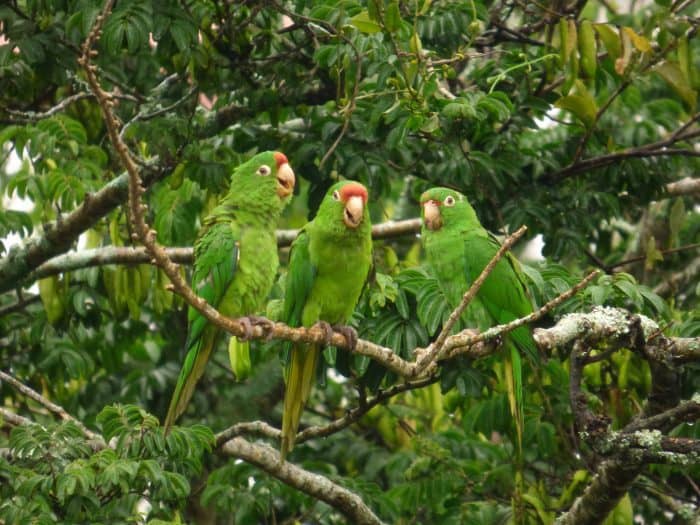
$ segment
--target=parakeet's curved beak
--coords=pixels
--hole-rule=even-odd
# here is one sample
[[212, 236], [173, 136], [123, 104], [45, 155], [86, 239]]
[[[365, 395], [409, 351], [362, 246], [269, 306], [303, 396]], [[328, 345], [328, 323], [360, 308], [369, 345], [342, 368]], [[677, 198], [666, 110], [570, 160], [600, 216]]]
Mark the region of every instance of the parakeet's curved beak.
[[364, 202], [362, 196], [356, 195], [352, 195], [346, 200], [343, 215], [343, 220], [346, 226], [353, 229], [358, 227], [363, 220]]
[[442, 227], [443, 223], [439, 208], [439, 203], [434, 200], [428, 200], [423, 203], [423, 220], [426, 227], [430, 230], [434, 231], [439, 229]]
[[290, 165], [286, 161], [278, 166], [277, 175], [277, 195], [281, 198], [285, 198], [293, 192], [295, 184], [295, 175]]

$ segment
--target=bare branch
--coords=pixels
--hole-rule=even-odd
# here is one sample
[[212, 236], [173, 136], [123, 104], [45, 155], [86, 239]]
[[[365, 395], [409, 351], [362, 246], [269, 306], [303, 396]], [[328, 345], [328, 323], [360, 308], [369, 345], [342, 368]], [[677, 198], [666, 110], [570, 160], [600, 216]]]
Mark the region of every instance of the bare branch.
[[[142, 247], [128, 247], [106, 246], [104, 247], [63, 254], [53, 258], [42, 264], [33, 272], [27, 276], [24, 282], [28, 283], [49, 276], [89, 267], [113, 264], [147, 264], [152, 262], [152, 256]], [[373, 239], [385, 239], [414, 234], [420, 230], [420, 219], [409, 219], [400, 221], [390, 221], [374, 225], [372, 231]], [[169, 247], [164, 249], [168, 256], [173, 262], [181, 264], [191, 264], [193, 260], [193, 251], [191, 247]], [[298, 229], [277, 231], [277, 241], [279, 247], [289, 246], [298, 234]]]
[[666, 278], [653, 289], [653, 292], [663, 297], [668, 297], [675, 293], [686, 284], [695, 282], [700, 274], [700, 257], [696, 257], [687, 264], [684, 269], [672, 274]]
[[37, 402], [64, 421], [71, 421], [79, 428], [88, 439], [92, 440], [96, 440], [101, 437], [85, 427], [83, 423], [69, 414], [60, 406], [50, 401], [34, 390], [25, 385], [9, 374], [0, 370], [0, 380], [4, 381], [25, 396]]
[[[548, 312], [586, 287], [600, 272], [596, 270], [587, 275], [584, 279], [568, 290], [551, 300], [540, 308], [527, 316], [513, 321], [504, 325], [495, 326], [484, 332], [475, 336], [469, 333], [461, 333], [451, 338], [446, 342], [445, 347], [449, 357], [462, 353], [462, 347], [468, 346], [478, 343], [491, 340], [503, 334], [511, 331], [525, 324], [536, 321]], [[539, 346], [540, 344], [537, 338], [537, 332], [534, 333], [535, 341]], [[460, 352], [449, 352], [451, 350], [460, 348]]]
[[655, 415], [645, 418], [636, 419], [624, 427], [623, 431], [628, 433], [646, 429], [649, 430], [659, 430], [665, 432], [669, 431], [678, 425], [685, 422], [693, 422], [700, 419], [700, 399], [697, 400], [693, 398], [685, 401], [670, 409]]
[[685, 156], [696, 157], [700, 156], [700, 152], [693, 149], [674, 148], [670, 147], [679, 142], [690, 140], [698, 136], [699, 131], [688, 131], [689, 126], [700, 118], [699, 112], [677, 130], [666, 138], [655, 142], [612, 153], [577, 161], [547, 176], [547, 180], [552, 183], [557, 183], [567, 178], [599, 168], [607, 166], [629, 158], [640, 158], [660, 156]]
[[686, 177], [682, 179], [666, 185], [666, 191], [669, 196], [676, 196], [700, 194], [700, 179], [690, 177]]
[[29, 297], [23, 298], [16, 302], [5, 306], [0, 307], [0, 317], [23, 310], [23, 309], [32, 304], [40, 301], [41, 297], [37, 294]]
[[244, 422], [235, 424], [221, 432], [217, 433], [215, 437], [216, 446], [219, 447], [232, 438], [243, 435], [255, 435], [279, 441], [281, 435], [281, 431], [274, 427], [263, 421], [253, 421], [251, 422]]
[[315, 426], [307, 428], [298, 434], [295, 443], [298, 444], [307, 440], [319, 437], [325, 437], [341, 430], [356, 422], [371, 409], [377, 405], [401, 393], [412, 390], [423, 388], [438, 381], [440, 376], [435, 375], [414, 381], [399, 384], [387, 389], [379, 391], [376, 396], [355, 408], [349, 411], [342, 417], [324, 426]]
[[17, 414], [3, 407], [0, 407], [0, 422], [8, 424], [14, 426], [18, 426], [34, 424], [35, 422], [23, 416]]
[[[80, 100], [88, 98], [94, 98], [93, 93], [81, 92], [67, 97], [54, 106], [44, 112], [22, 111], [9, 109], [4, 110], [12, 117], [11, 122], [24, 124], [36, 122], [50, 117], [65, 110], [70, 105]], [[134, 102], [138, 102], [137, 98], [127, 94], [114, 95], [117, 98]]]
[[360, 497], [321, 475], [307, 471], [291, 463], [282, 461], [278, 452], [270, 446], [262, 444], [254, 444], [240, 437], [236, 437], [222, 444], [220, 449], [224, 454], [242, 459], [247, 462], [254, 465], [283, 482], [309, 495], [326, 503], [345, 515], [349, 522], [364, 525], [377, 525], [383, 523], [365, 504]]

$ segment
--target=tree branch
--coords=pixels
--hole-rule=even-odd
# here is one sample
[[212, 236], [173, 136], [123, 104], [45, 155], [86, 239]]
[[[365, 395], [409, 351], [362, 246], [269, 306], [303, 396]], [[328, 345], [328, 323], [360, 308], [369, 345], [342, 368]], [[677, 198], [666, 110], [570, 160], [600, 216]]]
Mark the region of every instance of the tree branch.
[[2, 423], [8, 423], [13, 426], [19, 426], [33, 424], [33, 421], [25, 417], [15, 413], [3, 407], [0, 407], [0, 417]]
[[263, 444], [253, 444], [240, 437], [236, 437], [222, 444], [220, 449], [224, 454], [242, 459], [247, 462], [254, 465], [288, 485], [326, 503], [345, 515], [349, 522], [364, 525], [376, 525], [381, 524], [380, 519], [365, 504], [360, 497], [321, 475], [307, 471], [293, 464], [281, 460], [279, 453], [271, 447]]
[[666, 193], [670, 196], [679, 196], [700, 194], [700, 179], [689, 177], [684, 178], [666, 185]]
[[655, 415], [645, 418], [640, 418], [636, 419], [624, 427], [623, 432], [630, 433], [645, 429], [650, 430], [659, 430], [666, 433], [681, 423], [688, 422], [693, 422], [700, 419], [700, 395], [685, 401], [670, 409]]
[[[89, 267], [113, 264], [148, 264], [152, 262], [152, 258], [144, 247], [128, 247], [106, 246], [104, 247], [63, 254], [53, 258], [44, 263], [26, 277], [24, 282], [28, 283], [49, 276]], [[390, 221], [374, 225], [372, 229], [373, 239], [385, 239], [414, 234], [420, 231], [420, 219], [410, 219], [399, 221]], [[191, 247], [169, 247], [164, 249], [168, 256], [173, 262], [181, 264], [191, 264], [193, 260], [193, 251]], [[297, 236], [299, 229], [291, 230], [277, 230], [277, 237], [278, 247], [284, 247], [289, 246]]]
[[700, 118], [700, 114], [695, 114], [688, 122], [665, 139], [638, 147], [628, 148], [621, 151], [589, 158], [575, 162], [564, 168], [546, 177], [548, 183], [558, 183], [565, 179], [593, 169], [604, 167], [629, 158], [640, 158], [660, 156], [687, 156], [696, 157], [700, 156], [700, 152], [690, 149], [670, 148], [676, 143], [694, 138], [699, 135], [700, 131], [687, 131], [691, 124]]
[[687, 264], [684, 269], [672, 274], [654, 287], [653, 292], [663, 297], [668, 297], [678, 292], [678, 290], [688, 283], [693, 283], [700, 275], [700, 257], [696, 257]]
[[415, 375], [420, 375], [428, 365], [438, 360], [444, 348], [447, 337], [467, 306], [473, 299], [500, 259], [505, 255], [508, 250], [526, 231], [527, 227], [523, 225], [515, 232], [504, 241], [497, 252], [464, 294], [460, 303], [451, 313], [441, 330], [435, 342], [431, 345], [430, 349], [417, 359], [415, 366]]
[[[21, 283], [31, 271], [50, 258], [61, 253], [66, 252], [77, 239], [80, 234], [94, 225], [102, 217], [121, 204], [126, 197], [128, 186], [128, 176], [124, 174], [115, 178], [94, 194], [86, 194], [83, 203], [75, 210], [59, 220], [48, 223], [43, 226], [43, 232], [29, 238], [23, 243], [12, 248], [7, 255], [0, 260], [0, 293], [13, 289]], [[157, 179], [158, 175], [153, 173], [146, 179], [149, 184]]]
[[0, 379], [8, 384], [25, 396], [37, 402], [64, 421], [71, 421], [76, 425], [89, 440], [99, 440], [100, 436], [91, 431], [80, 421], [69, 414], [60, 406], [50, 401], [31, 388], [25, 385], [9, 374], [0, 369]]

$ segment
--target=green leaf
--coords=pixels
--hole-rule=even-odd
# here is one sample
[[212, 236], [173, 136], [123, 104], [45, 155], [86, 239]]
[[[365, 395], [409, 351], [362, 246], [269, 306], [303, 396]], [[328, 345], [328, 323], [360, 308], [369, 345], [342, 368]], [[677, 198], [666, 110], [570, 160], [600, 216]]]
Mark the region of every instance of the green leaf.
[[386, 11], [384, 20], [386, 29], [390, 32], [395, 32], [400, 28], [401, 22], [401, 17], [398, 2], [399, 1], [393, 0], [388, 4]]
[[561, 98], [555, 102], [555, 106], [572, 113], [588, 128], [592, 127], [596, 120], [596, 116], [598, 109], [595, 100], [581, 80], [576, 80], [574, 93]]
[[614, 61], [622, 55], [622, 47], [620, 38], [618, 32], [609, 25], [610, 24], [594, 24], [594, 27], [603, 43], [604, 44], [610, 58]]
[[603, 523], [603, 525], [628, 525], [633, 523], [633, 518], [634, 512], [629, 494], [626, 494], [619, 502]]
[[695, 111], [697, 97], [697, 93], [689, 84], [678, 63], [674, 61], [665, 60], [653, 68], [653, 71], [660, 75], [671, 87], [683, 101], [691, 111]]
[[359, 13], [350, 19], [350, 23], [360, 31], [367, 34], [372, 34], [381, 31], [381, 26], [370, 18], [368, 11], [364, 10]]

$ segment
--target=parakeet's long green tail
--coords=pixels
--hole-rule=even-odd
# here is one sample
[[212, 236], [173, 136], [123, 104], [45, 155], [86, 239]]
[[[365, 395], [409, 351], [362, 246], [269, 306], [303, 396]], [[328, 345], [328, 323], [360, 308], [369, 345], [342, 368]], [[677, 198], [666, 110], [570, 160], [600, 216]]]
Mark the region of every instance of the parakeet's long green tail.
[[164, 427], [166, 434], [180, 415], [184, 412], [193, 394], [196, 384], [203, 374], [218, 335], [219, 335], [219, 330], [212, 326], [208, 326], [203, 332], [200, 339], [190, 349], [187, 354], [177, 382], [165, 420]]
[[536, 354], [536, 349], [530, 331], [523, 326], [506, 337], [506, 357], [504, 361], [505, 375], [510, 410], [514, 421], [515, 433], [515, 489], [513, 495], [513, 507], [515, 518], [515, 523], [523, 523], [524, 516], [523, 495], [525, 491], [523, 473], [523, 459], [522, 446], [524, 427], [524, 418], [523, 395], [524, 387], [523, 382], [522, 359], [518, 348], [523, 349], [529, 357]]
[[312, 386], [315, 380], [316, 367], [320, 351], [316, 345], [310, 346], [297, 346], [292, 350], [286, 383], [282, 429], [281, 450], [281, 457], [284, 462], [288, 453], [292, 450], [303, 410], [305, 405], [309, 398]]

